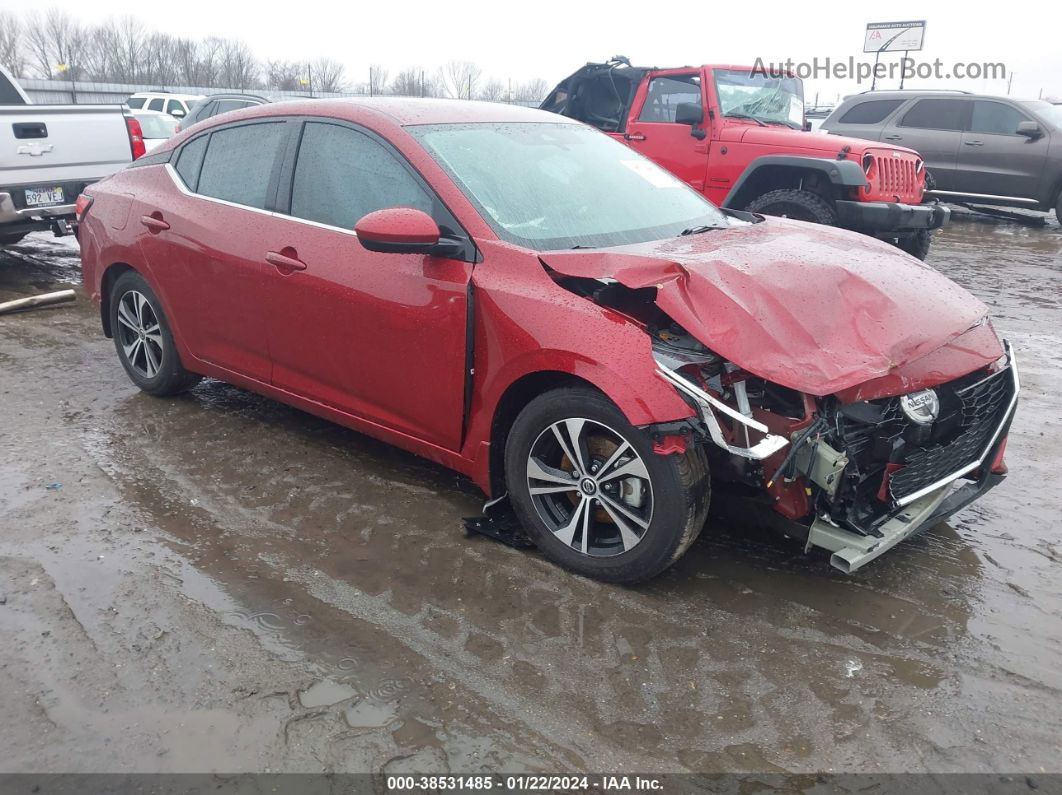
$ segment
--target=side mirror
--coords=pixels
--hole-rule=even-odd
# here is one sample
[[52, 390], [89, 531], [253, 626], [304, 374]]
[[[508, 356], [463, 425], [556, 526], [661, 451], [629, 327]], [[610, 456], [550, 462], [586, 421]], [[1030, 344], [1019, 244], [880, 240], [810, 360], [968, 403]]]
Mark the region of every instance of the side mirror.
[[170, 115], [176, 118], [180, 119], [186, 117], [186, 112], [182, 109], [176, 108], [170, 111]]
[[1015, 133], [1033, 140], [1037, 139], [1043, 136], [1043, 132], [1037, 122], [1028, 120], [1020, 122]]
[[436, 222], [426, 213], [420, 210], [406, 207], [396, 207], [376, 211], [366, 215], [355, 224], [355, 232], [362, 246], [368, 250], [383, 253], [440, 254], [440, 229]]
[[675, 119], [676, 123], [694, 126], [702, 123], [704, 119], [704, 115], [702, 107], [697, 103], [678, 103], [676, 107], [676, 115]]

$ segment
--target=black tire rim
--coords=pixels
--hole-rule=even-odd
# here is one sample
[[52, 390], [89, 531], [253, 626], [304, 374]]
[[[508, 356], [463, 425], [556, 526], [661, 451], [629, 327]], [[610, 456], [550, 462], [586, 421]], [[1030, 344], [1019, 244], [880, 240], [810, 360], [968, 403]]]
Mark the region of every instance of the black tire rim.
[[163, 358], [163, 342], [161, 328], [157, 313], [147, 297], [135, 290], [129, 290], [121, 296], [117, 309], [117, 337], [126, 362], [137, 374], [146, 379], [153, 379], [161, 369]]
[[628, 552], [645, 538], [653, 517], [653, 485], [645, 463], [630, 442], [615, 430], [597, 421], [575, 417], [555, 422], [543, 430], [532, 445], [527, 460], [527, 484], [532, 503], [539, 518], [558, 541], [578, 553], [591, 557], [611, 557]]

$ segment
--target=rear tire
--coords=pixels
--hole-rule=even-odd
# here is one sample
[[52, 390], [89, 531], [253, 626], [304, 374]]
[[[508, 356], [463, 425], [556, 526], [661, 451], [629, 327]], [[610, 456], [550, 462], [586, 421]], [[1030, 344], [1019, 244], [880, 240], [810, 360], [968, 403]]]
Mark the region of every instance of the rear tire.
[[750, 212], [789, 218], [802, 221], [832, 226], [837, 225], [837, 216], [832, 206], [820, 196], [805, 190], [793, 189], [780, 189], [767, 192], [749, 202], [745, 209]]
[[16, 234], [0, 235], [0, 245], [12, 245], [21, 241], [29, 233], [18, 233]]
[[110, 326], [119, 359], [130, 378], [142, 391], [155, 396], [166, 396], [180, 393], [194, 386], [201, 378], [184, 369], [159, 299], [145, 279], [136, 271], [126, 271], [117, 278], [110, 292]]
[[932, 236], [930, 230], [921, 230], [912, 235], [898, 239], [896, 243], [897, 247], [920, 260], [924, 261], [928, 255], [930, 249]]
[[571, 571], [603, 581], [630, 584], [653, 578], [677, 560], [701, 532], [707, 513], [711, 490], [704, 453], [693, 446], [685, 454], [657, 455], [648, 435], [630, 424], [616, 406], [600, 393], [588, 388], [561, 388], [543, 394], [531, 401], [517, 417], [508, 436], [505, 451], [506, 483], [512, 504], [525, 529], [546, 557]]

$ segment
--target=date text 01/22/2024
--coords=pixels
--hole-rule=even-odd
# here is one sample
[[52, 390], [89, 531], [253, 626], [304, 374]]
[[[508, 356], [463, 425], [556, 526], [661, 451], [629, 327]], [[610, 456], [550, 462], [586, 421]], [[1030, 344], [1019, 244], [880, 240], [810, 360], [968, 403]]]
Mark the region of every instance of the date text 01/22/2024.
[[650, 777], [619, 775], [583, 776], [519, 775], [495, 776], [489, 775], [451, 776], [389, 776], [386, 783], [388, 791], [490, 791], [495, 789], [511, 791], [562, 791], [585, 790], [620, 791], [658, 791], [663, 789], [663, 784], [658, 778]]

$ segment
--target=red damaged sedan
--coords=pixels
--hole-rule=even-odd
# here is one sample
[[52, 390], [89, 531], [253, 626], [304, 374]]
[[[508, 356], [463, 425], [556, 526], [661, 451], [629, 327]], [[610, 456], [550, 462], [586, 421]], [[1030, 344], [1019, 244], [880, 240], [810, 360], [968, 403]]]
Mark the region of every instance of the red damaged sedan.
[[496, 104], [433, 100], [379, 99], [293, 102], [255, 107], [195, 125], [123, 171], [92, 186], [78, 204], [85, 285], [101, 306], [101, 322], [132, 382], [150, 395], [174, 395], [205, 375], [239, 385], [403, 447], [470, 476], [493, 499], [507, 495], [525, 531], [547, 557], [576, 572], [609, 581], [632, 582], [654, 576], [682, 555], [704, 525], [712, 491], [740, 499], [750, 515], [831, 554], [832, 565], [850, 572], [987, 491], [1005, 476], [1003, 453], [1019, 390], [1013, 353], [996, 336], [981, 302], [932, 269], [885, 243], [837, 229], [719, 209], [656, 165], [594, 129], [547, 112]]

